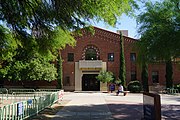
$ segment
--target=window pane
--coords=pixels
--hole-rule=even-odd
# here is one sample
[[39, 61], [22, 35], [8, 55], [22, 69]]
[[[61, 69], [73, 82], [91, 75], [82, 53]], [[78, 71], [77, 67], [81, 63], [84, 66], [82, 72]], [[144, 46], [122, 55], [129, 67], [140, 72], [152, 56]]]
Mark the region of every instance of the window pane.
[[159, 83], [159, 76], [157, 71], [153, 71], [152, 74], [152, 79], [153, 83]]
[[97, 54], [95, 49], [91, 48], [90, 48], [86, 50], [85, 56], [85, 60], [97, 60]]
[[74, 61], [74, 53], [68, 53], [68, 61]]
[[136, 53], [130, 53], [130, 61], [135, 62], [136, 60]]
[[108, 61], [114, 61], [114, 53], [108, 53]]
[[132, 82], [133, 80], [137, 80], [136, 75], [136, 71], [131, 71], [131, 78]]

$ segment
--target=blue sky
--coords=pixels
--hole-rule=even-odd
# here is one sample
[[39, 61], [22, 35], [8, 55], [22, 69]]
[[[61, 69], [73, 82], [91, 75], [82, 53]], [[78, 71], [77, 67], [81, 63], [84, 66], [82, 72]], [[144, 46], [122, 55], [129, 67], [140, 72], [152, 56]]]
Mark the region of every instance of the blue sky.
[[125, 15], [122, 15], [120, 19], [117, 21], [121, 23], [115, 26], [117, 27], [113, 27], [109, 26], [102, 22], [97, 23], [93, 23], [94, 26], [105, 29], [111, 31], [116, 32], [118, 30], [128, 30], [129, 37], [135, 38], [139, 38], [137, 31], [137, 27], [136, 20], [135, 18], [131, 18]]
[[[105, 29], [110, 31], [115, 32], [118, 30], [128, 30], [129, 37], [135, 38], [139, 39], [137, 38], [140, 38], [140, 36], [137, 32], [138, 28], [137, 23], [135, 18], [129, 17], [123, 14], [118, 21], [119, 22], [121, 23], [119, 24], [117, 24], [116, 27], [111, 27], [102, 22], [97, 23], [93, 23], [92, 25], [97, 27]], [[142, 13], [143, 5], [143, 4], [139, 2], [138, 3], [141, 9], [134, 14], [138, 15], [141, 11]], [[157, 1], [162, 2], [162, 0], [149, 0], [154, 3], [155, 2]], [[143, 0], [146, 1], [148, 0]]]

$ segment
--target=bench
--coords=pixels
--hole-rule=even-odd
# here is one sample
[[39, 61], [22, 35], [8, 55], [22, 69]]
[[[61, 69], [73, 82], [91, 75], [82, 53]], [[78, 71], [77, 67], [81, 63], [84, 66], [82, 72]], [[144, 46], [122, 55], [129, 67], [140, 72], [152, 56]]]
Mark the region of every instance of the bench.
[[[124, 97], [125, 96], [131, 91], [123, 91], [119, 93], [123, 93]], [[117, 91], [116, 94], [118, 97]]]

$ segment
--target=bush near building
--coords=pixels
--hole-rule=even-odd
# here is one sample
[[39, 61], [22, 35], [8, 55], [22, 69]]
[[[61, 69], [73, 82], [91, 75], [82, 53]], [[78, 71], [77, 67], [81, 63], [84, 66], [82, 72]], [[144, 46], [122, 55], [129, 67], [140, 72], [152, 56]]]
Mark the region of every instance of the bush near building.
[[180, 93], [180, 83], [176, 85], [174, 87], [176, 90], [177, 88]]
[[142, 90], [142, 86], [140, 82], [137, 80], [136, 81], [132, 81], [128, 83], [128, 90], [133, 93], [138, 93]]

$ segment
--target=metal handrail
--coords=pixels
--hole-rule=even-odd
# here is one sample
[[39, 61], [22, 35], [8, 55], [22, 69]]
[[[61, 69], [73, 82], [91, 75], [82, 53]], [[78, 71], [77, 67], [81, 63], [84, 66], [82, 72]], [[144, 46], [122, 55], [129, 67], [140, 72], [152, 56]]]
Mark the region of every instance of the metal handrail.
[[[51, 105], [56, 102], [60, 99], [59, 95], [61, 94], [59, 93], [64, 91], [58, 91], [56, 92], [37, 92], [29, 93], [29, 95], [37, 95], [33, 98], [30, 97], [28, 95], [27, 99], [28, 97], [30, 98], [29, 99], [18, 102], [13, 103], [8, 105], [6, 105], [0, 108], [0, 120], [20, 120], [28, 118], [36, 114], [40, 111]], [[13, 95], [21, 95], [19, 92], [19, 94], [14, 92]], [[16, 99], [18, 99], [18, 96], [16, 96]]]

